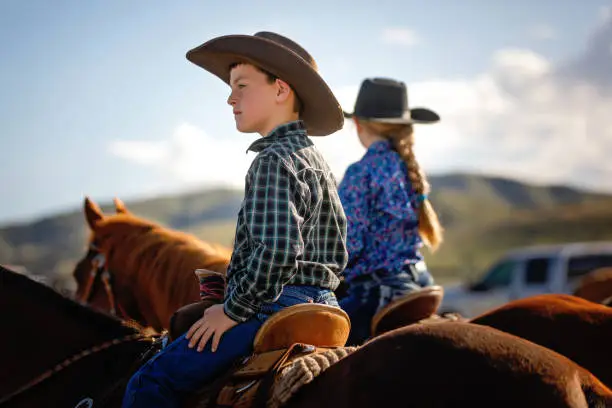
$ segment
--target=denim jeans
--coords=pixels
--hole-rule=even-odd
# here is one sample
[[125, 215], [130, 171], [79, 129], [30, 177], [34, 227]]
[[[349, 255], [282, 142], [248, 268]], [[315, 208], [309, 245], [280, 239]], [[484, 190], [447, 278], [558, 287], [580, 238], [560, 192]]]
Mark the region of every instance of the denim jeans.
[[211, 340], [201, 352], [188, 347], [189, 340], [185, 338], [186, 333], [179, 337], [145, 363], [132, 377], [127, 386], [122, 407], [179, 407], [183, 396], [210, 382], [227, 370], [231, 364], [251, 354], [253, 350], [252, 343], [259, 329], [268, 317], [286, 307], [302, 303], [318, 303], [339, 306], [333, 291], [317, 287], [307, 286], [288, 286], [284, 287], [282, 294], [276, 302], [263, 304], [257, 315], [248, 320], [233, 327], [223, 334], [216, 352], [210, 352]]
[[349, 315], [351, 322], [351, 331], [346, 346], [362, 345], [371, 335], [371, 322], [374, 315], [392, 301], [409, 293], [434, 284], [432, 276], [422, 263], [416, 268], [409, 266], [396, 273], [384, 271], [377, 271], [349, 283], [348, 296], [340, 300], [340, 306]]

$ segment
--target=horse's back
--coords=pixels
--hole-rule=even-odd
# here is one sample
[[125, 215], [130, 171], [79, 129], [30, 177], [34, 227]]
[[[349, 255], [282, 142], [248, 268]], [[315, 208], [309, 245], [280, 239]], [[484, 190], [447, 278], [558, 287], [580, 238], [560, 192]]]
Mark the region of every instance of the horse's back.
[[612, 366], [609, 361], [610, 349], [612, 342], [612, 309], [574, 296], [562, 294], [546, 294], [514, 301], [469, 320], [471, 323], [489, 326], [526, 339], [555, 351], [569, 358], [592, 372], [608, 386], [612, 386]]
[[310, 385], [300, 391], [292, 406], [350, 407], [393, 406], [420, 407], [424, 406], [447, 407], [463, 406], [478, 407], [587, 407], [587, 397], [602, 404], [612, 404], [612, 393], [591, 374], [559, 354], [530, 342], [489, 327], [460, 322], [449, 322], [439, 324], [413, 325], [392, 331], [372, 340], [330, 368]]

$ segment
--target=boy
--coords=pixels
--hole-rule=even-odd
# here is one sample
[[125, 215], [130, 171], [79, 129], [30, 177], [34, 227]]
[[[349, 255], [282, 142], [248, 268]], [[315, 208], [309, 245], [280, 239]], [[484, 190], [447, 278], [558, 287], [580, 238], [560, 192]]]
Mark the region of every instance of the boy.
[[238, 131], [245, 133], [257, 132], [263, 137], [252, 143], [248, 150], [258, 152], [246, 176], [245, 197], [238, 215], [234, 249], [227, 273], [227, 285], [224, 303], [210, 307], [185, 335], [178, 338], [150, 360], [133, 376], [127, 387], [123, 407], [178, 407], [181, 394], [196, 390], [225, 371], [232, 362], [251, 354], [254, 337], [266, 318], [284, 307], [307, 302], [322, 303], [338, 306], [334, 292], [348, 258], [346, 246], [346, 219], [337, 193], [335, 180], [327, 164], [307, 135], [324, 136], [339, 130], [343, 124], [343, 114], [339, 104], [327, 85], [318, 74], [313, 58], [296, 43], [275, 33], [261, 32], [253, 36], [235, 35], [216, 38], [188, 52], [187, 59], [214, 74], [230, 85], [231, 92], [227, 102], [232, 107]]

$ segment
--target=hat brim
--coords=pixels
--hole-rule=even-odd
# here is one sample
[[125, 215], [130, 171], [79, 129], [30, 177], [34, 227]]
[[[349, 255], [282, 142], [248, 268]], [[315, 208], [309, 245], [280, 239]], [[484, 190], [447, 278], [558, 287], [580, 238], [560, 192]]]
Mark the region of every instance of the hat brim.
[[186, 56], [188, 60], [222, 79], [225, 83], [230, 84], [230, 66], [235, 63], [246, 62], [254, 65], [279, 77], [293, 88], [302, 103], [302, 109], [300, 117], [304, 122], [310, 136], [326, 136], [342, 129], [344, 121], [341, 107], [331, 90], [315, 69], [306, 61], [290, 49], [265, 38], [246, 35], [230, 35], [216, 38], [205, 43], [187, 52]]
[[343, 116], [346, 118], [350, 118], [357, 117], [372, 122], [394, 124], [430, 124], [440, 122], [440, 116], [435, 112], [426, 108], [412, 108], [401, 117], [380, 118], [362, 117], [343, 111]]

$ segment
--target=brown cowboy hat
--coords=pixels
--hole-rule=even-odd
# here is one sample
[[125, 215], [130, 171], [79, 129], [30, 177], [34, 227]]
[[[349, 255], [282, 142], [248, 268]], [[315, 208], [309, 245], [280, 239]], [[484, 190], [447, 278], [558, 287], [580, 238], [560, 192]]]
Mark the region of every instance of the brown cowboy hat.
[[394, 124], [427, 124], [439, 122], [440, 118], [436, 112], [426, 108], [409, 108], [407, 90], [405, 83], [393, 79], [385, 78], [368, 78], [362, 82], [356, 102], [353, 113], [344, 112], [344, 117], [349, 118], [355, 117], [374, 122]]
[[340, 130], [343, 126], [343, 114], [339, 103], [327, 84], [318, 73], [316, 63], [310, 54], [294, 41], [275, 33], [269, 32], [258, 32], [252, 36], [248, 35], [232, 35], [217, 37], [187, 52], [186, 56], [188, 60], [210, 72], [229, 84], [230, 76], [230, 66], [235, 63], [247, 62], [273, 74], [289, 84], [293, 88], [300, 100], [302, 107], [300, 117], [305, 123], [310, 136], [325, 136]]

